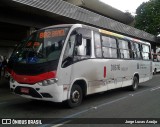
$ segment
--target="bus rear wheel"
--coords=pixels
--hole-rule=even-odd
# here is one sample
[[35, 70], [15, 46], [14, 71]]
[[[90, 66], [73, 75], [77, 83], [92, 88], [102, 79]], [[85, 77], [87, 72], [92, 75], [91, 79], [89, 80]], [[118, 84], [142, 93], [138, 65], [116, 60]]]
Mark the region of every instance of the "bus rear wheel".
[[134, 91], [137, 90], [139, 82], [137, 77], [135, 76], [134, 76], [132, 85], [130, 86], [130, 90]]
[[157, 72], [157, 69], [155, 67], [153, 74], [154, 76]]
[[79, 106], [81, 103], [83, 98], [82, 89], [79, 85], [75, 84], [72, 86], [72, 88], [70, 94], [70, 98], [71, 99], [67, 100], [67, 105], [71, 108]]

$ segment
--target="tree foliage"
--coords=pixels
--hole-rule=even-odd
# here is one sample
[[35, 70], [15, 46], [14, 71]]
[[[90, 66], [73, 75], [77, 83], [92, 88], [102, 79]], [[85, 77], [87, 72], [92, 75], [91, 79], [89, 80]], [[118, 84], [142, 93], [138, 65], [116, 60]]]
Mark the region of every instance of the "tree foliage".
[[139, 29], [143, 30], [149, 33], [156, 35], [160, 34], [160, 0], [150, 0], [150, 1], [143, 3], [138, 7], [136, 11], [135, 22], [135, 27]]

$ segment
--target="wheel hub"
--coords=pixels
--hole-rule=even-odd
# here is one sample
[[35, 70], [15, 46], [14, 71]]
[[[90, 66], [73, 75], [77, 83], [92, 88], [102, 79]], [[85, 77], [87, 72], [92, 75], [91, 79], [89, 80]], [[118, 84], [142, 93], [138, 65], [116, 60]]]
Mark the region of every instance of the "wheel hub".
[[80, 95], [79, 91], [75, 90], [72, 94], [72, 99], [74, 103], [75, 101], [75, 103], [79, 101]]

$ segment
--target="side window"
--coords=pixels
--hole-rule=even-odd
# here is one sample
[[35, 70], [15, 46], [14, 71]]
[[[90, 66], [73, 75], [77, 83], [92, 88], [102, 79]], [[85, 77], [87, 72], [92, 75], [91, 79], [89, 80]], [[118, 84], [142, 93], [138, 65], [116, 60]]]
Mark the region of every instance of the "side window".
[[103, 57], [106, 58], [117, 58], [117, 46], [116, 39], [109, 37], [105, 36], [102, 36], [102, 45]]
[[75, 56], [90, 56], [91, 54], [91, 39], [82, 38], [82, 44], [80, 45], [76, 45], [75, 48]]
[[77, 28], [77, 33], [81, 35], [82, 35], [82, 43], [77, 45], [77, 43], [75, 44], [74, 55], [74, 61], [82, 60], [83, 59], [90, 58], [91, 56], [91, 30], [83, 28], [79, 28], [78, 30]]
[[142, 59], [142, 53], [141, 55], [142, 46], [136, 42], [133, 42], [132, 40], [131, 45], [132, 49], [132, 53], [133, 59]]
[[131, 45], [132, 55], [133, 59], [137, 59], [139, 57], [137, 55], [135, 42], [132, 42], [131, 40]]
[[142, 55], [141, 52], [142, 46], [139, 44], [135, 42], [134, 43], [134, 47], [135, 47], [134, 51], [136, 54], [136, 58], [134, 59], [142, 59]]
[[[65, 51], [63, 56], [62, 67], [66, 67], [72, 64], [72, 63], [83, 59], [90, 58], [91, 54], [91, 30], [86, 29], [82, 28], [77, 28], [79, 29], [74, 30], [71, 34], [69, 38], [66, 46]], [[80, 35], [79, 38], [81, 35], [82, 39], [81, 37], [82, 40], [81, 43], [78, 43], [77, 39], [78, 35]]]
[[142, 45], [142, 56], [144, 60], [148, 60], [151, 59], [149, 46], [147, 45]]
[[102, 56], [102, 52], [101, 43], [100, 34], [96, 32], [95, 31], [94, 35], [95, 49], [95, 53], [96, 57], [97, 57], [101, 58]]
[[131, 54], [129, 46], [130, 48], [130, 46], [128, 41], [122, 40], [119, 39], [118, 41], [120, 54], [120, 58], [125, 59], [130, 59], [131, 58]]

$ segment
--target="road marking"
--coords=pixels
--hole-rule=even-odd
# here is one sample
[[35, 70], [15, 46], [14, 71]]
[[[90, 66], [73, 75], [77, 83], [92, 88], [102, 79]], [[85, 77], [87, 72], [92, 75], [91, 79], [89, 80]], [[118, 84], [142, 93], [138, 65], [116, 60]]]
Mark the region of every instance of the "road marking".
[[147, 91], [149, 91], [149, 89], [145, 90], [132, 94], [129, 94], [129, 96], [133, 96], [143, 93]]
[[58, 124], [50, 127], [58, 127], [63, 126], [63, 125], [68, 123], [72, 121], [70, 120], [68, 121], [66, 121], [60, 124]]
[[[127, 96], [123, 97], [122, 97], [118, 99], [105, 103], [104, 103], [95, 107], [99, 108], [110, 104], [111, 104], [119, 101], [127, 98]], [[92, 107], [92, 109], [93, 109], [93, 108]]]
[[[90, 108], [85, 110], [82, 110], [83, 111], [78, 112], [71, 115], [68, 115], [68, 116], [64, 117], [62, 119], [55, 121], [52, 122], [53, 124], [46, 124], [46, 125], [42, 125], [38, 127], [48, 127], [48, 126], [51, 126], [51, 127], [60, 127], [60, 126], [63, 126], [65, 124], [71, 121], [71, 120], [70, 121], [67, 121], [68, 118], [75, 118], [77, 116], [81, 114], [88, 112], [94, 109], [94, 110], [97, 110], [99, 108], [103, 107], [102, 107], [122, 100], [125, 99], [131, 96], [134, 96], [146, 92], [146, 91], [154, 91], [154, 90], [160, 89], [160, 86], [155, 88], [152, 88], [150, 89], [150, 88], [133, 94], [129, 94], [125, 96], [112, 101], [111, 101], [99, 105], [101, 105], [94, 106]], [[59, 122], [59, 124], [55, 124], [55, 125], [53, 125], [54, 123], [58, 123]], [[63, 121], [62, 123], [61, 121]], [[53, 126], [50, 125], [53, 125]]]
[[160, 89], [160, 87], [155, 87], [157, 88], [153, 88], [149, 91], [154, 91]]
[[[81, 114], [85, 113], [94, 109], [96, 109], [102, 107], [106, 105], [113, 104], [111, 103], [117, 102], [126, 98], [128, 97], [126, 96], [121, 98], [105, 103], [104, 103], [100, 105], [96, 106], [96, 108], [94, 107], [88, 108], [90, 109], [83, 110], [74, 114], [67, 116], [59, 120], [55, 121], [53, 121], [53, 124], [59, 122], [60, 122], [59, 124], [56, 124], [51, 127], [57, 127], [62, 126], [67, 123], [70, 122], [71, 122], [71, 120], [67, 121], [64, 120], [67, 120], [69, 118], [73, 118]], [[45, 124], [47, 125], [38, 126], [41, 127], [46, 127], [52, 124]], [[61, 120], [62, 121], [66, 121], [64, 122], [61, 123]]]
[[[57, 125], [59, 125], [60, 127], [60, 124], [62, 124], [61, 127], [63, 125], [65, 125], [61, 123], [63, 123], [68, 122], [70, 121], [65, 121], [70, 118], [74, 118], [74, 117], [87, 112], [92, 109], [90, 107], [89, 109], [83, 110], [74, 114], [70, 115], [67, 116], [55, 121], [53, 121], [49, 124], [41, 125], [37, 127], [48, 127], [50, 124], [50, 127], [53, 123], [54, 125], [54, 127]], [[58, 124], [55, 123], [60, 123]], [[62, 121], [63, 121], [64, 122], [62, 122]]]

